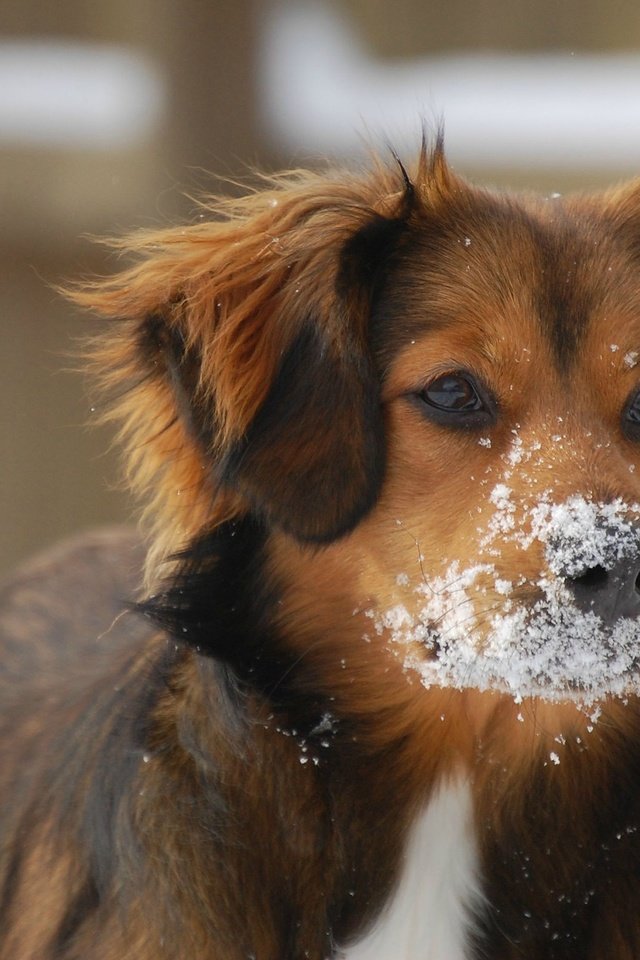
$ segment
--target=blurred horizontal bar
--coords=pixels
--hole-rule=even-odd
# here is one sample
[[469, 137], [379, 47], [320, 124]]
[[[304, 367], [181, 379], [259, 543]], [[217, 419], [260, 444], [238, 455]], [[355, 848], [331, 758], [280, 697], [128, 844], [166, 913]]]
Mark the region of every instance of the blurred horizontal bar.
[[640, 55], [557, 55], [459, 55], [400, 62], [396, 65], [371, 59], [347, 24], [322, 2], [274, 5], [265, 21], [261, 68], [262, 108], [271, 137], [291, 150], [357, 156], [383, 136], [399, 148], [415, 146], [424, 119], [434, 128], [443, 119], [447, 154], [455, 162], [483, 165], [496, 169], [512, 167], [640, 172]]
[[164, 114], [166, 97], [165, 86], [158, 70], [150, 61], [136, 51], [118, 46], [91, 45], [68, 42], [42, 42], [0, 42], [0, 147], [9, 145], [62, 148], [119, 149], [134, 146], [148, 139], [157, 129]]

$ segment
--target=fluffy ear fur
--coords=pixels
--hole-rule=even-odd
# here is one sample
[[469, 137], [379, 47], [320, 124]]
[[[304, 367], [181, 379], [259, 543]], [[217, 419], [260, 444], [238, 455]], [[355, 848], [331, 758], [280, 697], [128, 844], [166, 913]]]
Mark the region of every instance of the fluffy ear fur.
[[151, 494], [150, 512], [163, 536], [157, 550], [166, 555], [205, 526], [251, 511], [303, 540], [323, 541], [346, 532], [374, 502], [383, 472], [383, 442], [376, 375], [368, 349], [367, 326], [370, 301], [390, 244], [407, 217], [415, 190], [402, 169], [379, 167], [364, 177], [294, 173], [269, 180], [264, 190], [242, 199], [212, 202], [195, 226], [139, 234], [117, 245], [140, 258], [137, 265], [111, 279], [86, 285], [70, 294], [75, 301], [115, 321], [91, 349], [92, 361], [105, 388], [118, 395], [104, 417], [120, 422], [132, 484], [140, 491]]

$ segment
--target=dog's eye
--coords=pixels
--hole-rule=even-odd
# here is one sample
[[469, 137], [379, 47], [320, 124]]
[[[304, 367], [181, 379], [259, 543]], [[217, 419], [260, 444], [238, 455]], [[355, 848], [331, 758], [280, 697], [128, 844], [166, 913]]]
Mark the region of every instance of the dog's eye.
[[636, 390], [630, 397], [625, 406], [623, 413], [623, 429], [627, 437], [632, 440], [640, 440], [640, 390]]
[[487, 425], [495, 419], [495, 406], [486, 392], [469, 373], [455, 372], [442, 375], [430, 382], [418, 395], [424, 406], [429, 417], [435, 421], [445, 425], [471, 427]]
[[479, 410], [482, 406], [482, 401], [476, 388], [470, 379], [462, 375], [451, 375], [447, 374], [438, 378], [425, 388], [422, 393], [423, 398], [426, 402], [440, 410], [465, 412]]

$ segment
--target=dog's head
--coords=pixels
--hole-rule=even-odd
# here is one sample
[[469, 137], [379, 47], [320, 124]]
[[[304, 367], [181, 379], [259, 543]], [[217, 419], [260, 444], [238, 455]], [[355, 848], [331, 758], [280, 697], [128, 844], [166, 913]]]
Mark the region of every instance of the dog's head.
[[107, 386], [126, 391], [113, 409], [127, 441], [133, 483], [151, 495], [159, 554], [168, 555], [202, 532], [230, 519], [252, 516], [268, 531], [270, 575], [281, 585], [282, 622], [289, 618], [302, 645], [323, 631], [332, 656], [366, 658], [374, 649], [432, 688], [500, 689], [518, 697], [595, 700], [636, 690], [640, 673], [640, 188], [632, 186], [595, 198], [516, 199], [474, 189], [450, 173], [440, 148], [423, 153], [410, 178], [401, 166], [381, 164], [362, 176], [293, 174], [240, 201], [226, 201], [193, 226], [140, 236], [131, 244], [141, 263], [116, 278], [76, 294], [77, 300], [118, 321], [93, 354]]

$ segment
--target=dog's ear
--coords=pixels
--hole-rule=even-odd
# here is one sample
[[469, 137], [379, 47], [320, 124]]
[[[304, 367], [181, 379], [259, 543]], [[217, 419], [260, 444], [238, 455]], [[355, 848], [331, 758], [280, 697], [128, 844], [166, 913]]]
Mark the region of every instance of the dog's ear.
[[128, 447], [129, 466], [134, 484], [153, 495], [152, 510], [174, 526], [173, 546], [222, 514], [235, 515], [248, 509], [304, 541], [326, 541], [347, 532], [375, 501], [384, 469], [384, 445], [377, 376], [369, 351], [367, 324], [372, 295], [383, 271], [387, 252], [405, 223], [408, 187], [396, 173], [379, 171], [367, 179], [295, 174], [244, 200], [217, 202], [214, 219], [185, 228], [139, 235], [121, 245], [140, 256], [138, 265], [114, 278], [75, 290], [73, 299], [116, 321], [98, 341], [92, 357], [106, 386], [122, 394], [109, 415], [120, 422]]

